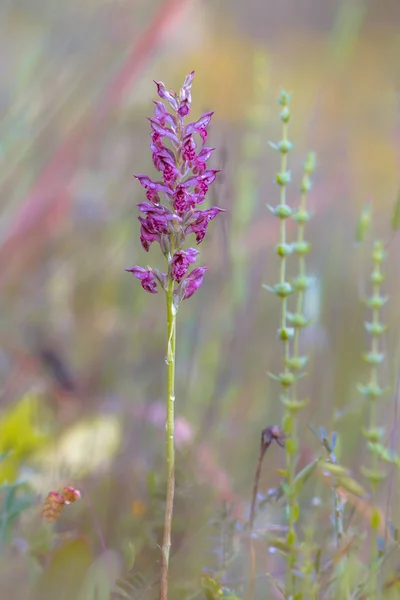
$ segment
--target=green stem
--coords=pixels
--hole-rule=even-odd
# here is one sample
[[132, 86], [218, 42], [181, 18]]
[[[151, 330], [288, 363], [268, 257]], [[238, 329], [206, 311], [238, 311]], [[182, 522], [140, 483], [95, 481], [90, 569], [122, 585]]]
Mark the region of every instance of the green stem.
[[370, 600], [375, 600], [381, 597], [379, 587], [380, 553], [378, 546], [378, 535], [380, 527], [382, 526], [378, 503], [378, 484], [384, 479], [385, 474], [380, 467], [378, 453], [373, 449], [373, 444], [380, 441], [384, 433], [384, 429], [378, 429], [378, 417], [376, 403], [380, 396], [384, 393], [379, 384], [379, 366], [385, 359], [384, 353], [380, 351], [380, 337], [386, 329], [385, 325], [380, 322], [380, 311], [387, 299], [381, 296], [381, 285], [385, 277], [380, 269], [385, 256], [383, 243], [375, 240], [372, 253], [373, 261], [373, 270], [370, 277], [372, 284], [372, 296], [366, 299], [366, 303], [372, 310], [372, 322], [364, 324], [371, 337], [370, 351], [364, 357], [365, 362], [370, 365], [370, 377], [367, 386], [361, 386], [361, 391], [369, 400], [369, 428], [363, 432], [368, 442], [372, 442], [370, 468], [362, 467], [364, 475], [370, 482], [372, 499], [371, 534], [371, 554], [370, 558], [371, 570], [369, 593]]
[[[283, 419], [285, 424], [284, 431], [288, 438], [286, 446], [285, 458], [286, 472], [286, 482], [288, 490], [288, 536], [287, 538], [289, 550], [288, 559], [288, 565], [286, 577], [286, 592], [289, 598], [294, 597], [295, 580], [292, 572], [296, 561], [296, 556], [293, 551], [296, 536], [295, 531], [295, 508], [296, 500], [292, 493], [292, 489], [295, 472], [295, 457], [292, 452], [294, 448], [293, 441], [296, 435], [295, 425], [291, 411], [285, 406]], [[290, 374], [289, 362], [290, 356], [290, 337], [285, 335], [283, 340], [284, 346], [284, 375]], [[282, 299], [281, 327], [284, 332], [287, 327], [287, 308], [288, 300], [286, 296]], [[286, 282], [286, 255], [281, 256], [280, 281], [281, 285]], [[280, 236], [280, 244], [285, 245], [287, 240], [286, 231], [286, 219], [281, 219]], [[280, 206], [286, 206], [286, 185], [281, 185], [280, 190]], [[287, 153], [281, 153], [281, 173], [287, 172]], [[282, 131], [282, 138], [283, 142], [288, 142], [288, 125], [284, 121]], [[285, 399], [289, 400], [288, 390], [285, 388], [284, 395]]]
[[169, 560], [171, 544], [171, 534], [173, 510], [175, 486], [175, 456], [174, 423], [175, 381], [175, 357], [176, 335], [176, 308], [174, 304], [173, 292], [174, 286], [172, 278], [170, 279], [166, 293], [168, 338], [167, 347], [167, 403], [166, 426], [166, 455], [167, 477], [166, 502], [165, 510], [164, 527], [162, 549], [161, 573], [160, 600], [167, 600], [168, 596], [168, 578]]
[[[371, 598], [378, 598], [379, 594], [379, 579], [378, 564], [379, 560], [378, 543], [378, 531], [375, 523], [372, 523], [371, 540], [371, 561], [372, 567], [371, 580]], [[376, 429], [377, 423], [376, 398], [372, 397], [369, 403], [369, 426], [370, 430]], [[378, 513], [378, 487], [376, 482], [372, 482], [371, 489], [372, 494], [371, 503], [373, 508], [373, 512]], [[370, 383], [373, 387], [377, 387], [379, 383], [378, 370], [376, 366], [372, 364], [371, 368]], [[379, 340], [377, 335], [373, 333], [371, 343], [371, 353], [376, 355], [379, 351]], [[371, 458], [371, 469], [378, 472], [379, 466], [377, 454], [373, 452]], [[379, 325], [380, 312], [378, 308], [374, 308], [372, 312], [372, 321], [373, 325]], [[379, 296], [380, 292], [380, 284], [373, 284], [373, 296]], [[380, 266], [379, 262], [375, 262], [374, 269], [374, 274], [380, 275]]]

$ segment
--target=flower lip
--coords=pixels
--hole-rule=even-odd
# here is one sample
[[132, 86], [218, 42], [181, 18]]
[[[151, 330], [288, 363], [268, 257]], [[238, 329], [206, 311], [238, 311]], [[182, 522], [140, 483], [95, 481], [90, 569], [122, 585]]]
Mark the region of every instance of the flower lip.
[[181, 285], [182, 295], [182, 300], [190, 298], [201, 286], [203, 282], [205, 272], [208, 270], [208, 267], [197, 267], [186, 276]]
[[151, 268], [145, 269], [139, 266], [135, 266], [129, 269], [125, 269], [125, 271], [132, 273], [135, 277], [141, 281], [141, 284], [144, 290], [150, 293], [157, 293], [157, 279], [153, 272], [152, 272]]

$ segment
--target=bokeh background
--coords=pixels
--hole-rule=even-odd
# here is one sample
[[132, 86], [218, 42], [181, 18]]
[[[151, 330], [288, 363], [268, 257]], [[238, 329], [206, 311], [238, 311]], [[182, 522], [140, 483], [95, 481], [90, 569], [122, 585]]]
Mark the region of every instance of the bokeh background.
[[[282, 87], [292, 94], [290, 137], [296, 146], [289, 160], [293, 178], [288, 201], [296, 207], [303, 162], [309, 150], [317, 153], [318, 166], [309, 200], [313, 216], [306, 234], [314, 246], [307, 263], [315, 282], [307, 298], [307, 310], [314, 320], [302, 342], [311, 359], [301, 392], [311, 400], [301, 419], [302, 456], [311, 456], [320, 449], [307, 424], [338, 430], [340, 459], [358, 476], [365, 448], [360, 429], [365, 410], [356, 386], [367, 378], [361, 355], [368, 345], [362, 326], [368, 315], [360, 299], [369, 292], [370, 244], [358, 247], [353, 239], [358, 215], [367, 203], [373, 209], [373, 235], [388, 244], [386, 289], [391, 299], [383, 314], [389, 327], [385, 342], [387, 360], [381, 374], [382, 385], [395, 386], [399, 362], [400, 242], [390, 229], [391, 217], [400, 183], [400, 3], [396, 0], [246, 0], [88, 0], [82, 1], [4, 0], [0, 10], [0, 368], [1, 394], [0, 451], [14, 450], [0, 465], [1, 482], [25, 479], [33, 489], [34, 505], [20, 516], [4, 561], [0, 563], [1, 598], [25, 598], [39, 578], [34, 597], [51, 597], [51, 575], [42, 583], [54, 547], [68, 546], [71, 555], [89, 563], [105, 546], [114, 553], [107, 565], [123, 578], [136, 557], [132, 572], [143, 574], [132, 583], [130, 592], [155, 597], [149, 586], [155, 575], [162, 512], [166, 325], [163, 295], [149, 296], [124, 269], [137, 264], [159, 266], [157, 252], [145, 253], [140, 245], [136, 203], [144, 199], [134, 173], [152, 172], [147, 115], [151, 117], [155, 78], [177, 90], [190, 70], [194, 69], [193, 101], [195, 117], [205, 110], [215, 110], [209, 141], [217, 148], [213, 164], [222, 170], [211, 200], [228, 211], [210, 225], [208, 238], [201, 247], [201, 263], [210, 266], [202, 289], [179, 310], [177, 376], [178, 497], [173, 568], [177, 580], [197, 580], [202, 567], [215, 560], [206, 553], [212, 536], [209, 524], [227, 500], [242, 517], [248, 509], [261, 429], [281, 420], [279, 389], [266, 372], [280, 372], [282, 349], [276, 338], [280, 305], [261, 285], [277, 281], [278, 263], [274, 250], [279, 225], [265, 206], [278, 200], [274, 177], [280, 158], [267, 144], [281, 137], [277, 97]], [[40, 502], [47, 492], [67, 483], [83, 490], [84, 500], [69, 509], [51, 536], [40, 520]], [[261, 482], [262, 492], [277, 484], [284, 454], [273, 448]], [[378, 413], [388, 435], [396, 428], [396, 403], [390, 393]], [[396, 504], [396, 486], [382, 489], [382, 507]], [[304, 503], [310, 507], [322, 490], [313, 486]], [[279, 522], [283, 515], [267, 512], [266, 522]]]

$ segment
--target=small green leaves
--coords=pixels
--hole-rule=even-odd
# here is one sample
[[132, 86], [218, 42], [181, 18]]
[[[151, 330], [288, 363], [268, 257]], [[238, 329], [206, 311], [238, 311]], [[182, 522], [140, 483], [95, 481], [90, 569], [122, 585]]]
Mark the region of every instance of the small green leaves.
[[366, 493], [365, 489], [355, 480], [349, 476], [339, 476], [336, 480], [338, 484], [343, 488], [350, 493], [360, 497], [365, 497]]
[[291, 175], [290, 171], [283, 171], [276, 174], [275, 179], [276, 183], [281, 186], [286, 186], [291, 180]]
[[400, 225], [400, 192], [399, 190], [395, 203], [392, 218], [392, 228], [395, 232], [399, 229]]
[[295, 212], [292, 216], [292, 218], [300, 224], [304, 224], [310, 220], [311, 216], [310, 212], [304, 209], [301, 208]]
[[[287, 541], [287, 542], [292, 552], [295, 547], [296, 541], [296, 534], [293, 528], [288, 532]], [[294, 508], [294, 512], [293, 510], [294, 514], [295, 512], [296, 503], [293, 508]], [[292, 516], [296, 516], [295, 514]]]
[[291, 413], [295, 413], [305, 407], [309, 404], [309, 399], [301, 400], [290, 400], [284, 397], [280, 399], [284, 405]]
[[314, 172], [316, 165], [316, 156], [314, 152], [310, 152], [307, 157], [303, 167], [303, 176], [301, 182], [300, 189], [300, 193], [305, 196], [312, 188], [312, 183], [310, 179], [310, 175]]
[[381, 523], [381, 517], [379, 509], [376, 508], [378, 507], [373, 507], [371, 515], [371, 528], [376, 531], [379, 530]]
[[291, 97], [290, 94], [283, 90], [282, 90], [278, 98], [278, 103], [282, 106], [287, 106], [289, 105], [291, 101]]
[[[377, 410], [372, 404], [385, 393], [379, 382], [379, 366], [384, 363], [386, 356], [382, 349], [381, 337], [388, 327], [380, 321], [380, 310], [386, 303], [389, 298], [382, 295], [380, 287], [386, 277], [381, 270], [381, 266], [386, 256], [384, 245], [381, 241], [375, 239], [372, 250], [372, 267], [370, 276], [373, 292], [369, 298], [364, 299], [364, 303], [372, 310], [372, 320], [365, 322], [365, 328], [371, 337], [370, 349], [363, 354], [363, 359], [370, 367], [370, 376], [368, 385], [358, 385], [358, 390], [370, 402], [369, 417], [369, 425], [362, 430], [363, 435], [367, 442], [368, 448], [372, 454], [369, 467], [362, 466], [361, 471], [363, 475], [369, 482], [374, 492], [382, 481], [386, 478], [386, 473], [377, 467], [377, 457], [385, 463], [385, 459], [390, 459], [390, 454], [380, 443], [386, 429], [377, 426]], [[374, 517], [371, 518], [371, 527], [376, 530], [379, 526], [379, 512], [376, 505], [376, 493], [374, 493], [374, 501], [372, 509], [372, 513], [376, 512], [378, 516], [378, 521], [374, 523]], [[370, 219], [370, 211], [364, 211], [364, 222]]]
[[314, 472], [321, 458], [317, 458], [301, 470], [296, 476], [293, 482], [292, 487], [293, 492], [296, 497], [301, 491], [304, 485], [309, 479]]
[[279, 329], [278, 330], [278, 338], [283, 341], [285, 341], [289, 340], [293, 338], [295, 334], [295, 329], [292, 327], [283, 327]]
[[285, 106], [279, 115], [282, 122], [286, 124], [289, 122], [290, 118], [290, 111], [289, 107]]
[[309, 253], [311, 249], [311, 245], [309, 242], [303, 241], [297, 241], [292, 244], [292, 246], [295, 252], [299, 255], [303, 255], [303, 256]]
[[282, 154], [286, 154], [290, 152], [292, 150], [293, 146], [293, 145], [289, 140], [285, 139], [283, 140], [282, 140], [277, 143], [269, 142], [270, 147], [279, 152]]
[[293, 551], [293, 549], [290, 544], [289, 540], [277, 537], [278, 536], [269, 536], [265, 539], [270, 547], [274, 548], [279, 551], [286, 554], [292, 551]]
[[262, 286], [266, 289], [267, 289], [275, 294], [281, 298], [285, 298], [291, 294], [292, 294], [294, 290], [292, 286], [289, 282], [281, 282], [283, 283], [278, 283], [271, 287], [266, 285]]
[[272, 207], [268, 204], [267, 207], [271, 212], [273, 215], [278, 217], [283, 220], [288, 218], [292, 216], [293, 211], [292, 210], [289, 206], [285, 204], [283, 205], [281, 204], [276, 207]]
[[379, 294], [375, 294], [369, 298], [364, 298], [364, 302], [369, 308], [374, 309], [379, 309], [383, 307], [387, 302], [388, 300], [388, 296], [382, 296], [378, 293]]
[[358, 391], [363, 395], [368, 398], [372, 400], [376, 399], [384, 394], [384, 390], [378, 384], [372, 383], [370, 383], [366, 385], [358, 384], [357, 387]]
[[281, 258], [290, 255], [293, 251], [293, 244], [281, 243], [275, 247], [276, 252]]
[[299, 313], [288, 313], [287, 317], [289, 322], [293, 325], [294, 328], [298, 328], [298, 329], [306, 327], [309, 323], [310, 322], [303, 314]]
[[[278, 102], [282, 107], [279, 117], [283, 123], [283, 133], [281, 141], [270, 145], [282, 155], [280, 169], [274, 178], [280, 187], [280, 204], [276, 207], [267, 206], [273, 215], [280, 219], [281, 238], [275, 248], [276, 254], [281, 258], [280, 281], [272, 287], [264, 286], [282, 299], [281, 326], [278, 330], [278, 338], [283, 341], [284, 349], [283, 354], [284, 372], [277, 375], [269, 374], [271, 378], [280, 383], [282, 387], [281, 401], [284, 407], [282, 422], [282, 430], [285, 435], [286, 469], [280, 472], [285, 481], [282, 485], [287, 501], [286, 511], [289, 524], [286, 540], [278, 540], [274, 546], [281, 552], [289, 555], [288, 566], [294, 572], [296, 545], [296, 536], [295, 525], [300, 515], [300, 508], [296, 497], [305, 482], [315, 469], [316, 462], [309, 465], [295, 477], [295, 472], [299, 448], [295, 425], [296, 413], [308, 405], [308, 399], [299, 400], [293, 384], [306, 375], [302, 370], [307, 362], [307, 357], [299, 354], [299, 337], [301, 330], [310, 323], [305, 314], [305, 293], [312, 280], [306, 276], [305, 258], [311, 249], [311, 244], [305, 240], [304, 225], [311, 217], [306, 208], [307, 194], [311, 188], [310, 174], [314, 171], [316, 161], [314, 153], [309, 153], [305, 162], [300, 188], [301, 195], [298, 207], [293, 209], [286, 204], [286, 186], [291, 182], [291, 173], [288, 169], [287, 156], [293, 146], [287, 137], [287, 124], [290, 119], [290, 95], [285, 92], [281, 92]], [[298, 268], [298, 274], [294, 281], [287, 282], [286, 259], [295, 252]], [[297, 239], [288, 243], [286, 229], [286, 218], [292, 218], [297, 224]], [[288, 310], [291, 302], [289, 297], [295, 291], [298, 295], [290, 313]], [[286, 594], [294, 600], [298, 597], [286, 589]]]
[[361, 214], [358, 222], [356, 227], [355, 238], [356, 242], [360, 243], [365, 240], [369, 231], [371, 223], [371, 205], [366, 205]]
[[384, 244], [380, 241], [375, 241], [372, 256], [373, 260], [375, 264], [381, 264], [384, 260], [386, 257], [386, 253], [384, 249]]
[[285, 139], [286, 140], [282, 140], [278, 143], [278, 147], [279, 151], [283, 154], [286, 154], [291, 151], [291, 150], [293, 147], [293, 145], [289, 140]]
[[367, 363], [371, 365], [378, 365], [382, 364], [385, 358], [385, 354], [381, 352], [370, 352], [368, 353], [364, 353], [363, 356], [363, 360]]
[[309, 175], [303, 175], [301, 182], [300, 189], [301, 194], [307, 194], [312, 188], [312, 184], [308, 176]]
[[304, 292], [312, 285], [313, 281], [314, 280], [310, 277], [304, 276], [305, 275], [300, 275], [293, 280], [292, 284], [294, 289], [298, 292]]
[[369, 443], [370, 449], [371, 449], [377, 445], [379, 445], [377, 443], [381, 440], [385, 433], [385, 428], [381, 427], [375, 427], [368, 429], [362, 428], [362, 433], [364, 437], [370, 444]]
[[387, 329], [387, 326], [379, 322], [365, 322], [365, 328], [367, 332], [372, 334], [374, 336], [379, 336], [383, 334]]
[[316, 165], [316, 153], [314, 152], [309, 152], [306, 159], [304, 163], [304, 173], [308, 175], [313, 173], [315, 171]]
[[283, 387], [286, 388], [290, 387], [295, 382], [296, 378], [296, 377], [293, 373], [289, 372], [284, 372], [286, 373], [280, 373], [279, 375], [275, 375], [271, 373], [267, 374], [274, 380], [280, 382]]
[[286, 359], [285, 363], [287, 367], [293, 371], [297, 372], [303, 369], [306, 365], [308, 361], [308, 357], [306, 356], [294, 356], [296, 357], [291, 357], [287, 359]]
[[[369, 448], [373, 453], [377, 455], [380, 460], [385, 463], [394, 464], [398, 467], [400, 467], [400, 457], [397, 453], [392, 450], [386, 448], [382, 445], [378, 443], [371, 440], [369, 444], [368, 443]], [[384, 431], [383, 427], [382, 429], [383, 433]]]
[[342, 466], [335, 463], [326, 461], [322, 461], [320, 464], [322, 469], [329, 472], [332, 475], [336, 477], [341, 477], [348, 476], [350, 472], [349, 471], [348, 469]]
[[363, 466], [361, 466], [361, 472], [365, 478], [369, 480], [371, 484], [376, 485], [377, 485], [383, 481], [386, 477], [386, 473], [381, 470], [375, 469], [370, 469]]
[[201, 580], [201, 586], [206, 600], [240, 600], [231, 590], [225, 587], [217, 580], [208, 575], [204, 575]]
[[374, 271], [370, 277], [371, 282], [375, 285], [380, 285], [385, 279], [385, 275], [379, 271], [375, 270]]

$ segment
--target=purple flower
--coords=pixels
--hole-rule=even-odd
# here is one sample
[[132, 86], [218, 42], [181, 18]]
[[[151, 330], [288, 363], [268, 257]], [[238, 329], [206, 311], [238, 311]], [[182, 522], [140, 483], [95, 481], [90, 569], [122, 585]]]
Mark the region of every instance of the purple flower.
[[146, 196], [148, 200], [154, 204], [160, 204], [160, 199], [158, 194], [161, 192], [170, 192], [170, 189], [162, 183], [153, 181], [146, 175], [136, 175], [135, 177], [146, 190]]
[[201, 211], [195, 211], [194, 216], [194, 220], [190, 222], [190, 223], [186, 229], [186, 234], [193, 233], [195, 234], [197, 243], [201, 243], [205, 236], [209, 222], [215, 218], [220, 212], [224, 212], [224, 210], [217, 207], [211, 207], [210, 209]]
[[185, 129], [185, 135], [196, 133], [198, 133], [202, 139], [203, 147], [207, 137], [207, 128], [211, 120], [212, 115], [215, 114], [211, 111], [203, 114], [201, 118], [196, 122], [188, 124]]
[[166, 206], [160, 205], [155, 206], [145, 202], [143, 202], [138, 204], [139, 210], [146, 216], [144, 217], [139, 216], [138, 219], [141, 224], [141, 235], [140, 239], [143, 247], [147, 252], [154, 241], [161, 242], [161, 235], [168, 235], [169, 231], [168, 226], [169, 221], [174, 220], [180, 220], [178, 216], [171, 212]]
[[179, 283], [186, 274], [190, 264], [195, 262], [199, 251], [193, 248], [189, 248], [185, 251], [180, 251], [175, 254], [171, 262], [171, 271], [172, 277], [175, 281]]
[[188, 99], [186, 98], [181, 102], [177, 112], [178, 112], [179, 116], [183, 118], [187, 116], [189, 114], [190, 110], [190, 103]]
[[136, 267], [130, 270], [142, 283], [143, 288], [152, 293], [156, 292], [156, 282], [167, 291], [169, 285], [174, 282], [174, 295], [177, 300], [188, 299], [202, 283], [206, 267], [197, 268], [188, 273], [191, 264], [195, 263], [198, 251], [193, 248], [184, 249], [186, 235], [194, 233], [198, 244], [202, 242], [206, 234], [208, 223], [224, 210], [215, 206], [207, 210], [200, 210], [199, 206], [205, 201], [210, 186], [215, 180], [219, 170], [207, 168], [206, 164], [215, 148], [205, 146], [207, 130], [214, 112], [206, 112], [197, 121], [185, 124], [186, 117], [190, 114], [192, 98], [191, 94], [194, 72], [190, 72], [187, 76], [179, 93], [168, 91], [162, 82], [155, 82], [160, 100], [154, 101], [154, 116], [149, 119], [151, 126], [151, 137], [150, 148], [154, 166], [161, 174], [160, 181], [154, 181], [146, 175], [136, 176], [146, 193], [147, 202], [139, 202], [138, 207], [141, 214], [138, 218], [141, 226], [140, 237], [143, 248], [148, 251], [153, 242], [158, 242], [164, 255], [169, 262], [168, 274], [164, 275], [151, 268], [147, 270]]
[[155, 107], [154, 111], [156, 118], [159, 124], [163, 126], [168, 125], [173, 126], [171, 127], [176, 127], [176, 118], [170, 113], [166, 110], [165, 106], [162, 102], [154, 101]]
[[167, 91], [164, 84], [161, 82], [154, 81], [157, 87], [157, 92], [160, 98], [166, 100], [175, 111], [178, 109], [178, 101], [175, 92], [171, 91]]
[[181, 288], [182, 300], [190, 298], [197, 290], [201, 286], [203, 282], [204, 275], [208, 268], [206, 267], [197, 267], [182, 281]]
[[209, 169], [190, 178], [184, 181], [181, 185], [186, 188], [190, 187], [194, 187], [194, 194], [196, 198], [196, 203], [198, 204], [202, 203], [205, 199], [209, 186], [215, 181], [216, 175], [219, 171], [214, 169]]
[[176, 212], [180, 215], [187, 213], [191, 209], [195, 207], [196, 203], [195, 196], [194, 198], [193, 194], [188, 193], [182, 185], [178, 185], [175, 192], [173, 196], [173, 206]]
[[192, 136], [187, 136], [184, 141], [182, 145], [181, 151], [182, 159], [187, 162], [189, 166], [196, 160], [196, 145], [194, 141]]
[[150, 293], [157, 293], [156, 284], [157, 280], [155, 275], [152, 270], [148, 269], [144, 269], [138, 266], [135, 266], [130, 269], [124, 269], [128, 272], [132, 273], [135, 277], [141, 281], [141, 284], [144, 290]]
[[[148, 119], [151, 123], [151, 126], [154, 133], [160, 136], [166, 137], [176, 143], [179, 143], [179, 140], [173, 129], [167, 127], [162, 125], [159, 119], [150, 118]], [[175, 123], [172, 128], [176, 129]]]

